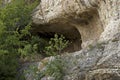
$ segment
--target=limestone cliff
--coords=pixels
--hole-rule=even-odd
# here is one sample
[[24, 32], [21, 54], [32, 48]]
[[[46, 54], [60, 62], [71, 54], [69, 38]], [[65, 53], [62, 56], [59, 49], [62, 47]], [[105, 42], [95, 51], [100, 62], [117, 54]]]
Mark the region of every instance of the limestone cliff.
[[[67, 37], [75, 39], [82, 39], [82, 48], [84, 48], [89, 44], [93, 43], [99, 40], [102, 41], [113, 39], [113, 37], [118, 34], [120, 29], [119, 25], [120, 21], [119, 22], [120, 13], [119, 8], [120, 10], [120, 5], [119, 7], [120, 1], [118, 0], [98, 0], [100, 1], [96, 0], [41, 0], [40, 4], [36, 9], [34, 14], [33, 15], [33, 22], [38, 25], [38, 26], [39, 28], [40, 29], [36, 28], [40, 33], [50, 32], [54, 32], [58, 33], [63, 34]], [[44, 26], [43, 27], [39, 26], [40, 25]]]
[[[65, 36], [70, 39], [74, 41], [73, 42], [77, 41], [75, 45], [78, 49], [75, 50], [79, 50], [82, 49], [77, 47], [81, 47], [84, 48], [80, 51], [66, 55], [61, 56], [66, 62], [67, 70], [65, 67], [65, 71], [64, 80], [119, 80], [120, 78], [120, 27], [120, 0], [41, 0], [40, 4], [38, 6], [35, 10], [33, 15], [34, 31], [39, 33], [44, 34], [56, 33], [65, 35]], [[44, 78], [45, 80], [49, 80], [50, 79]]]

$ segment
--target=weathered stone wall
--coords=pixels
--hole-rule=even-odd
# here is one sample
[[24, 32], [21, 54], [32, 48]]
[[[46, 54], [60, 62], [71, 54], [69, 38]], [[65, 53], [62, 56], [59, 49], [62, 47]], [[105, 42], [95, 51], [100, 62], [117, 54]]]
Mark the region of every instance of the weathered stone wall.
[[[65, 37], [69, 36], [69, 38], [71, 37], [75, 39], [78, 39], [75, 32], [73, 31], [76, 29], [78, 30], [81, 37], [79, 39], [82, 39], [82, 47], [85, 48], [80, 51], [69, 54], [65, 54], [61, 56], [61, 60], [65, 60], [65, 65], [63, 66], [65, 74], [64, 75], [64, 80], [119, 80], [120, 78], [120, 0], [41, 0], [40, 4], [36, 9], [35, 13], [33, 15], [33, 22], [39, 27], [35, 27], [35, 31], [36, 29], [41, 33], [52, 32], [56, 32], [62, 34], [66, 34]], [[45, 76], [40, 80], [53, 80], [55, 79], [47, 76]], [[39, 63], [41, 64], [37, 67], [41, 70], [42, 70], [46, 67], [42, 65], [42, 62]], [[50, 62], [52, 57], [48, 58], [47, 57], [47, 62]], [[46, 59], [42, 60], [46, 62]], [[93, 44], [91, 45], [88, 44]]]
[[[96, 43], [98, 44], [91, 47], [89, 47], [89, 49], [82, 50], [77, 52], [66, 54], [65, 54], [61, 56], [60, 57], [61, 60], [64, 61], [63, 69], [64, 73], [63, 80], [119, 80], [120, 78], [120, 40], [112, 40], [114, 41], [109, 41], [105, 43]], [[41, 62], [40, 61], [38, 67], [39, 71], [41, 71], [45, 70], [46, 67], [44, 63], [47, 62], [51, 62], [51, 60], [53, 60], [57, 57], [52, 57], [54, 56], [43, 59]], [[45, 76], [40, 80], [57, 80], [52, 76]], [[29, 78], [26, 80], [30, 80], [28, 79], [31, 78], [33, 79], [37, 77], [29, 76], [27, 78]]]
[[[48, 29], [48, 32], [53, 32], [59, 33], [58, 29], [62, 29], [61, 33], [67, 32], [67, 31], [71, 33], [67, 33], [69, 34], [64, 36], [68, 36], [71, 34], [75, 34], [70, 36], [70, 37], [74, 37], [76, 33], [74, 33], [72, 28], [70, 30], [70, 27], [75, 27], [79, 32], [80, 36], [81, 34], [82, 42], [82, 48], [84, 48], [90, 44], [92, 44], [98, 41], [98, 40], [103, 41], [111, 39], [113, 36], [119, 32], [119, 28], [120, 6], [119, 7], [120, 1], [118, 0], [97, 0], [41, 0], [40, 4], [36, 9], [35, 13], [33, 15], [33, 22], [38, 25], [40, 24], [44, 25], [48, 24], [51, 26], [55, 26], [50, 28], [53, 28], [53, 30], [56, 26], [56, 31], [55, 30], [53, 31], [52, 30], [50, 31]], [[47, 31], [47, 28], [44, 28], [43, 33], [45, 29]], [[61, 26], [57, 26], [60, 25], [61, 23]], [[40, 32], [41, 28], [39, 30]], [[66, 28], [66, 32], [65, 30]], [[47, 26], [49, 27], [48, 25]]]
[[99, 11], [100, 18], [102, 22], [104, 28], [104, 32], [101, 34], [100, 39], [101, 40], [103, 41], [108, 40], [115, 38], [115, 37], [120, 31], [120, 0], [102, 0], [104, 1], [100, 1], [102, 2], [100, 3], [98, 11]]

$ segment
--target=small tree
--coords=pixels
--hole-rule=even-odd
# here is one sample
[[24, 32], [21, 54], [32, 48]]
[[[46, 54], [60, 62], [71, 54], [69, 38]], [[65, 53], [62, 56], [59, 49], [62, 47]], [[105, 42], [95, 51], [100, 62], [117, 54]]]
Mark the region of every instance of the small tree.
[[[30, 48], [29, 41], [22, 40], [21, 37], [26, 36], [26, 33], [28, 36], [29, 32], [28, 33], [30, 26], [29, 24], [31, 23], [31, 12], [37, 5], [37, 0], [34, 1], [36, 1], [35, 3], [31, 3], [31, 5], [27, 5], [25, 1], [26, 0], [12, 0], [12, 2], [10, 2], [10, 3], [3, 6], [2, 7], [2, 3], [1, 2], [0, 4], [0, 77], [1, 75], [0, 80], [15, 80], [17, 79], [16, 75], [18, 71], [18, 58], [20, 57], [19, 52], [20, 52], [20, 50], [22, 55], [26, 55], [26, 52], [31, 51], [27, 48]], [[24, 49], [23, 53], [20, 49], [21, 49], [24, 48], [23, 51]], [[0, 2], [2, 1], [0, 0]]]
[[46, 49], [46, 54], [50, 56], [54, 56], [61, 53], [62, 50], [66, 47], [67, 47], [67, 46], [69, 42], [68, 39], [67, 41], [63, 35], [60, 35], [60, 37], [56, 34], [55, 33], [54, 38], [51, 38], [49, 42], [49, 46], [48, 46], [44, 49]]

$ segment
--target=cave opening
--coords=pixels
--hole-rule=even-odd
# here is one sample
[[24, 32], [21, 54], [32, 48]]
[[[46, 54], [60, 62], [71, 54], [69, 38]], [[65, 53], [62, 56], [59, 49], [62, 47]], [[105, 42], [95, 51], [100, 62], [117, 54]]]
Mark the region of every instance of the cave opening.
[[66, 39], [68, 39], [71, 43], [72, 41], [72, 43], [68, 45], [68, 47], [63, 50], [66, 52], [73, 52], [81, 50], [83, 48], [85, 49], [86, 48], [90, 45], [93, 44], [97, 43], [97, 42], [99, 39], [101, 35], [101, 34], [104, 30], [103, 24], [100, 19], [98, 11], [95, 9], [96, 10], [87, 11], [78, 15], [71, 17], [67, 19], [62, 19], [62, 17], [59, 21], [58, 19], [59, 22], [55, 21], [57, 22], [53, 21], [54, 22], [39, 25], [35, 25], [32, 27], [34, 27], [33, 31], [38, 33], [38, 35], [49, 39], [53, 37], [54, 35], [55, 34], [62, 35], [66, 37]]
[[50, 25], [40, 25], [36, 27], [38, 28], [33, 29], [33, 32], [34, 34], [39, 36], [39, 37], [47, 39], [49, 42], [50, 38], [53, 38], [55, 34], [62, 35], [67, 39], [65, 40], [69, 40], [69, 43], [67, 47], [63, 49], [63, 52], [69, 52], [67, 53], [72, 52], [73, 52], [81, 50], [83, 48], [81, 47], [82, 41], [81, 36], [79, 32], [76, 27], [73, 26], [69, 24], [62, 24], [56, 23], [58, 24], [52, 24], [52, 26]]

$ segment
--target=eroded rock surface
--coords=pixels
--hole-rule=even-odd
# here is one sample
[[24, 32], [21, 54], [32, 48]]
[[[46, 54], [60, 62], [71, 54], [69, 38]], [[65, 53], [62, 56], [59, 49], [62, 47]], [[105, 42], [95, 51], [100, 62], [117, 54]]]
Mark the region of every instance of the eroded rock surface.
[[[64, 80], [120, 80], [120, 0], [41, 0], [40, 4], [36, 9], [35, 13], [33, 15], [33, 22], [38, 27], [34, 27], [34, 31], [44, 34], [48, 33], [56, 33], [63, 34], [68, 38], [75, 39], [82, 39], [81, 43], [80, 43], [83, 49], [80, 51], [76, 52], [66, 55], [61, 56], [61, 59], [65, 61], [66, 65], [64, 67], [65, 76], [64, 74]], [[46, 76], [42, 79], [49, 80], [49, 77]], [[50, 80], [53, 79], [51, 80], [55, 79], [50, 77]], [[48, 61], [49, 63], [49, 59], [48, 57]], [[37, 66], [40, 67], [41, 65]], [[42, 69], [43, 68], [39, 69], [42, 70]]]
[[[104, 43], [96, 43], [98, 44], [91, 47], [89, 47], [89, 49], [82, 50], [77, 52], [66, 54], [65, 54], [61, 56], [60, 57], [61, 60], [64, 61], [63, 69], [64, 73], [63, 80], [119, 80], [120, 78], [120, 40], [115, 40]], [[43, 63], [47, 62], [51, 62], [51, 60], [53, 60], [57, 57], [49, 57], [42, 60], [42, 61], [38, 63], [37, 68], [38, 66], [38, 72], [42, 71], [46, 69], [46, 65]], [[42, 76], [44, 77], [40, 79], [43, 80], [57, 80], [54, 77], [50, 76], [51, 77], [46, 76]], [[34, 77], [30, 76], [32, 79], [37, 78], [35, 77], [33, 78]]]
[[[119, 25], [120, 21], [119, 22], [120, 12], [120, 5], [119, 7], [120, 1], [118, 0], [98, 0], [100, 1], [96, 0], [41, 0], [40, 4], [36, 9], [35, 13], [33, 15], [33, 22], [39, 26], [39, 28], [41, 24], [48, 27], [41, 28], [40, 27], [38, 32], [42, 33], [47, 32], [49, 33], [52, 32], [63, 34], [67, 37], [68, 36], [72, 38], [74, 38], [74, 36], [78, 36], [79, 37], [76, 33], [75, 28], [78, 30], [82, 40], [82, 48], [84, 48], [90, 44], [99, 41], [97, 40], [103, 41], [112, 39], [114, 35], [118, 34], [120, 29]], [[36, 29], [38, 29], [37, 27]]]
[[[65, 65], [63, 67], [64, 74], [63, 79], [66, 80], [119, 80], [120, 78], [120, 39], [116, 39], [106, 42], [99, 43], [95, 44], [97, 45], [91, 46], [87, 49], [86, 49], [72, 53], [62, 55], [61, 58], [65, 63]], [[44, 62], [51, 62], [52, 59], [53, 61], [55, 57], [48, 57], [50, 58], [46, 58], [41, 61], [38, 66], [39, 71], [43, 71], [44, 70], [46, 66], [45, 67]], [[40, 80], [57, 80], [53, 78], [55, 77], [51, 77], [45, 76]]]
[[[99, 18], [99, 14], [97, 10], [97, 4], [98, 2], [94, 0], [89, 1], [91, 2], [86, 1], [72, 0], [41, 0], [40, 4], [36, 9], [35, 13], [33, 15], [33, 22], [39, 26], [39, 30], [37, 26], [37, 28], [34, 28], [38, 30], [37, 32], [42, 33], [46, 33], [47, 31], [48, 35], [50, 32], [54, 32], [56, 33], [65, 35], [67, 38], [78, 39], [82, 39], [82, 47], [86, 47], [88, 44], [93, 42], [94, 39], [94, 41], [98, 40], [98, 39], [100, 35], [103, 30], [103, 28], [101, 22]], [[41, 25], [45, 27], [43, 28], [41, 28]], [[77, 42], [80, 43], [81, 43], [81, 42]], [[81, 47], [81, 46], [77, 46], [80, 47]], [[35, 29], [34, 31], [36, 31]]]

